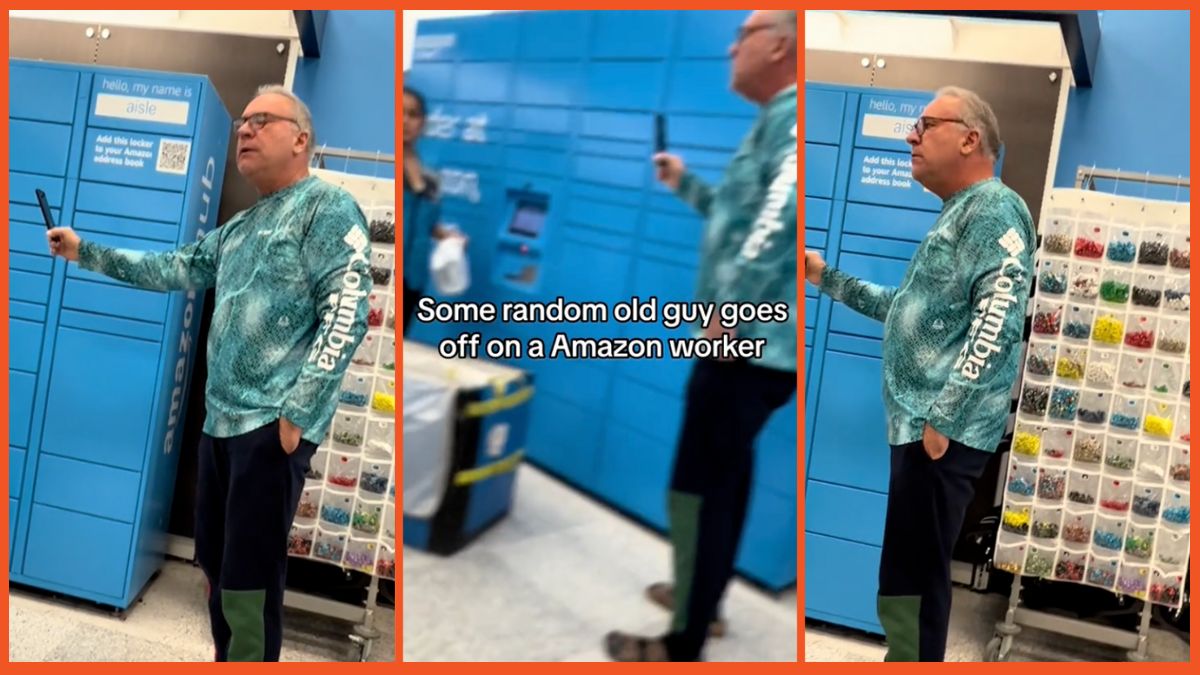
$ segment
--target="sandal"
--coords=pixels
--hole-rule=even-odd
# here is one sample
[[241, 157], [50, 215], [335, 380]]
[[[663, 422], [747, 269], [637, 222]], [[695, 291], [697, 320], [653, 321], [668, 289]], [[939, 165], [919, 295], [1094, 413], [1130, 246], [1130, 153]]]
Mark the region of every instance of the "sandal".
[[624, 662], [665, 662], [670, 660], [665, 644], [661, 638], [649, 638], [630, 635], [616, 631], [612, 631], [605, 636], [605, 646], [607, 654], [613, 661]]
[[[647, 587], [646, 594], [650, 601], [669, 611], [674, 611], [674, 588], [672, 584], [667, 582], [657, 582]], [[728, 628], [726, 621], [721, 618], [717, 618], [709, 625], [709, 636], [719, 638], [726, 636]]]

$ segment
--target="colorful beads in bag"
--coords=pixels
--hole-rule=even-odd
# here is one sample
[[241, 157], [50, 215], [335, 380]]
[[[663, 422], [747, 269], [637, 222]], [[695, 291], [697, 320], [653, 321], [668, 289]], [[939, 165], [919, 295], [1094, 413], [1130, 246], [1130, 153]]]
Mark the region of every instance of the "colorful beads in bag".
[[1129, 502], [1116, 499], [1106, 499], [1101, 501], [1101, 506], [1106, 509], [1117, 512], [1123, 512], [1129, 510]]
[[1093, 437], [1083, 437], [1076, 445], [1074, 455], [1075, 460], [1082, 463], [1099, 463], [1102, 457], [1102, 449], [1100, 439]]
[[1033, 457], [1038, 455], [1041, 445], [1041, 439], [1036, 435], [1025, 432], [1017, 432], [1014, 441], [1014, 451], [1020, 454]]
[[1072, 241], [1070, 235], [1060, 234], [1052, 234], [1046, 236], [1043, 241], [1043, 247], [1046, 252], [1054, 254], [1070, 254]]
[[1065, 559], [1060, 559], [1055, 568], [1055, 577], [1062, 580], [1071, 581], [1082, 581], [1084, 574], [1084, 569], [1081, 564]]
[[1028, 360], [1028, 372], [1033, 375], [1042, 376], [1050, 376], [1053, 372], [1053, 362], [1049, 359], [1041, 356], [1035, 353], [1031, 353]]
[[1106, 549], [1115, 550], [1120, 550], [1122, 543], [1121, 537], [1116, 533], [1109, 531], [1097, 529], [1094, 533], [1093, 540], [1096, 545]]
[[1045, 414], [1048, 402], [1049, 395], [1045, 388], [1031, 387], [1026, 387], [1025, 392], [1020, 405], [1023, 412], [1033, 415], [1040, 416]]
[[1190, 508], [1185, 506], [1178, 506], [1169, 508], [1163, 511], [1162, 516], [1163, 520], [1176, 524], [1188, 524], [1190, 520]]
[[1094, 566], [1088, 570], [1088, 582], [1094, 584], [1109, 587], [1115, 583], [1115, 574], [1110, 570], [1103, 567]]
[[1059, 524], [1052, 522], [1044, 522], [1039, 521], [1033, 523], [1032, 533], [1035, 538], [1051, 539], [1056, 538], [1059, 532]]
[[1132, 294], [1132, 302], [1136, 305], [1150, 307], [1157, 307], [1161, 304], [1162, 292], [1158, 290], [1135, 287]]
[[351, 516], [349, 512], [344, 509], [331, 505], [324, 505], [321, 509], [321, 519], [328, 522], [339, 525], [348, 525], [351, 521]]
[[1081, 379], [1084, 374], [1084, 367], [1082, 362], [1065, 357], [1060, 357], [1057, 366], [1057, 373], [1059, 377], [1075, 380]]
[[345, 431], [340, 431], [333, 434], [333, 441], [343, 444], [353, 446], [357, 446], [361, 445], [363, 438], [361, 434]]
[[1110, 344], [1120, 344], [1124, 331], [1124, 323], [1113, 315], [1104, 315], [1096, 320], [1093, 330], [1093, 339], [1099, 342]]
[[1056, 335], [1060, 332], [1061, 326], [1061, 309], [1050, 310], [1037, 312], [1034, 317], [1033, 324], [1033, 331], [1040, 334]]
[[1180, 481], [1185, 482], [1190, 481], [1190, 466], [1184, 463], [1180, 463], [1171, 466], [1170, 471], [1171, 478], [1176, 481]]
[[365, 407], [368, 401], [368, 397], [364, 394], [343, 390], [340, 395], [339, 400], [342, 403], [359, 407]]
[[1104, 252], [1104, 247], [1101, 243], [1082, 237], [1077, 237], [1075, 244], [1075, 255], [1082, 258], [1089, 258], [1096, 259], [1101, 258]]
[[1021, 571], [1019, 563], [1010, 561], [996, 561], [993, 566], [996, 569], [1016, 575], [1021, 573]]
[[1150, 588], [1150, 597], [1153, 602], [1162, 604], [1173, 605], [1179, 604], [1180, 597], [1179, 588], [1174, 586], [1159, 584], [1152, 584]]
[[395, 561], [382, 558], [378, 560], [376, 567], [377, 576], [392, 579], [395, 577]]
[[391, 279], [392, 271], [386, 268], [371, 266], [371, 275], [374, 284], [380, 286], [387, 286]]
[[383, 412], [395, 412], [395, 396], [382, 392], [375, 392], [372, 406], [375, 410]]
[[1013, 511], [1005, 511], [1002, 520], [1002, 527], [1007, 531], [1019, 534], [1024, 534], [1028, 533], [1030, 525], [1030, 516], [1027, 510], [1019, 512]]
[[1028, 480], [1021, 476], [1015, 476], [1009, 480], [1008, 487], [1009, 491], [1022, 496], [1031, 496], [1034, 492], [1034, 485]]
[[379, 530], [379, 515], [372, 513], [368, 513], [356, 510], [353, 517], [352, 526], [355, 530], [371, 534], [377, 534]]
[[1137, 515], [1149, 518], [1157, 518], [1161, 504], [1161, 500], [1151, 495], [1136, 495], [1133, 499], [1132, 510]]
[[1121, 283], [1116, 281], [1108, 280], [1102, 283], [1100, 289], [1100, 295], [1105, 301], [1118, 304], [1127, 302], [1129, 298], [1130, 288], [1129, 284]]
[[342, 555], [342, 548], [332, 543], [322, 541], [317, 543], [316, 549], [314, 553], [315, 557], [327, 560], [335, 563], [340, 562]]
[[1065, 476], [1061, 475], [1042, 472], [1038, 480], [1038, 497], [1042, 499], [1056, 501], [1061, 500], [1064, 494], [1066, 483]]
[[1039, 285], [1042, 292], [1052, 294], [1061, 294], [1065, 292], [1067, 287], [1067, 279], [1065, 274], [1043, 273], [1039, 279]]
[[1153, 542], [1153, 536], [1148, 536], [1144, 537], [1133, 535], [1126, 537], [1125, 548], [1125, 552], [1130, 556], [1141, 559], [1149, 559]]
[[1101, 361], [1094, 361], [1089, 363], [1086, 369], [1087, 373], [1086, 377], [1089, 384], [1096, 387], [1106, 388], [1111, 387], [1115, 377], [1115, 369], [1112, 363]]
[[317, 505], [305, 497], [301, 501], [298, 506], [296, 516], [298, 518], [303, 518], [307, 519], [316, 517], [318, 512]]
[[1144, 423], [1144, 431], [1150, 434], [1165, 438], [1170, 438], [1173, 428], [1173, 423], [1171, 419], [1154, 415], [1147, 414]]
[[374, 560], [372, 555], [365, 551], [352, 549], [346, 554], [345, 561], [346, 566], [358, 570], [369, 572], [373, 569]]
[[1186, 249], [1173, 249], [1169, 253], [1169, 263], [1172, 268], [1186, 270], [1190, 268], [1190, 251]]
[[1136, 255], [1136, 248], [1132, 242], [1126, 240], [1124, 241], [1114, 242], [1109, 245], [1107, 252], [1108, 259], [1117, 262], [1125, 263], [1133, 261]]
[[1073, 279], [1071, 284], [1072, 294], [1085, 299], [1094, 299], [1098, 294], [1098, 283], [1096, 277], [1089, 275], [1081, 275]]
[[1044, 577], [1049, 575], [1053, 567], [1052, 561], [1050, 557], [1040, 554], [1036, 551], [1030, 550], [1025, 562], [1025, 573], [1037, 577]]
[[368, 313], [368, 327], [380, 327], [383, 325], [384, 313], [382, 308], [371, 308]]
[[1079, 392], [1074, 390], [1055, 388], [1049, 408], [1049, 414], [1056, 419], [1069, 420], [1074, 419], [1079, 401]]
[[1063, 330], [1063, 333], [1066, 337], [1076, 339], [1087, 339], [1091, 330], [1088, 324], [1080, 321], [1069, 321]]
[[1139, 421], [1137, 417], [1114, 412], [1111, 417], [1111, 422], [1112, 426], [1129, 430], [1137, 430]]
[[386, 492], [388, 484], [388, 476], [374, 473], [364, 472], [361, 477], [361, 489], [367, 492], [382, 495]]
[[371, 220], [369, 226], [370, 236], [370, 240], [375, 243], [395, 243], [395, 225], [393, 220], [378, 219], [380, 220]]
[[1169, 249], [1166, 243], [1155, 241], [1146, 241], [1141, 244], [1138, 261], [1139, 264], [1162, 265], [1166, 265], [1169, 258]]
[[1187, 312], [1190, 308], [1190, 294], [1185, 292], [1173, 291], [1168, 289], [1164, 291], [1164, 298], [1168, 309], [1181, 312]]
[[307, 556], [311, 554], [313, 541], [310, 538], [306, 538], [302, 535], [297, 533], [293, 533], [289, 536], [288, 547], [288, 551], [289, 555]]
[[1129, 471], [1134, 467], [1135, 461], [1134, 457], [1116, 454], [1111, 454], [1105, 459], [1105, 463], [1109, 466], [1115, 469]]
[[1125, 344], [1132, 347], [1147, 349], [1153, 348], [1155, 336], [1154, 331], [1146, 330], [1139, 331], [1132, 331], [1125, 336]]
[[1144, 594], [1146, 587], [1145, 574], [1146, 570], [1140, 570], [1140, 576], [1136, 577], [1128, 576], [1123, 576], [1118, 579], [1118, 591], [1131, 595], [1140, 596]]
[[1159, 351], [1166, 353], [1171, 353], [1176, 354], [1183, 353], [1186, 349], [1186, 342], [1181, 339], [1176, 339], [1168, 337], [1164, 337], [1158, 342]]
[[1087, 543], [1089, 539], [1089, 533], [1086, 527], [1078, 523], [1073, 523], [1063, 527], [1063, 540], [1074, 543]]
[[1086, 505], [1090, 505], [1095, 503], [1095, 497], [1088, 493], [1076, 490], [1069, 493], [1068, 498], [1073, 502]]

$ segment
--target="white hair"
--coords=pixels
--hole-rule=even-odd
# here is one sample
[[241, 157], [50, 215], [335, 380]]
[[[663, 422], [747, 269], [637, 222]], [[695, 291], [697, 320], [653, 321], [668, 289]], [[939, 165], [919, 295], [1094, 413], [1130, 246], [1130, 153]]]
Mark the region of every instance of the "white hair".
[[974, 92], [960, 87], [952, 86], [946, 86], [936, 91], [936, 97], [946, 96], [955, 98], [963, 102], [961, 116], [966, 126], [979, 132], [981, 149], [986, 156], [993, 160], [997, 159], [1001, 143], [998, 121], [990, 105]]
[[307, 133], [308, 138], [305, 148], [310, 161], [316, 149], [316, 135], [312, 120], [311, 112], [305, 103], [291, 91], [281, 85], [275, 84], [261, 85], [257, 90], [256, 97], [271, 94], [283, 96], [292, 102], [297, 123], [301, 131]]

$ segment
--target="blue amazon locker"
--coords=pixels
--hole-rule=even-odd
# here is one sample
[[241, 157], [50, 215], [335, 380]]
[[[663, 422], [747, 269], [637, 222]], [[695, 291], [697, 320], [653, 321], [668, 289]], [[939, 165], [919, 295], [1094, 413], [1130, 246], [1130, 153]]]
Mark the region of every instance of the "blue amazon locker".
[[[881, 634], [876, 612], [878, 573], [890, 472], [890, 457], [882, 398], [882, 325], [834, 302], [805, 284], [806, 427], [805, 608], [807, 617]], [[918, 246], [939, 216], [942, 201], [911, 178], [910, 149], [905, 139], [917, 117], [934, 96], [927, 93], [806, 84], [805, 95], [805, 247], [820, 252], [829, 264], [858, 277], [883, 285], [899, 285]], [[995, 169], [1000, 174], [1003, 157]]]
[[[458, 300], [484, 302], [567, 300], [608, 304], [653, 296], [661, 302], [694, 300], [702, 220], [653, 179], [654, 113], [666, 115], [668, 150], [681, 154], [696, 173], [715, 184], [757, 116], [757, 108], [730, 91], [729, 47], [747, 11], [567, 11], [508, 13], [420, 22], [406, 84], [422, 92], [428, 100], [427, 136], [421, 144], [424, 161], [442, 174], [443, 222], [469, 233], [472, 287]], [[669, 360], [510, 360], [539, 383], [529, 411], [528, 460], [640, 521], [664, 532], [667, 525], [666, 498], [690, 362]], [[771, 419], [757, 447], [753, 496], [737, 562], [739, 573], [771, 589], [785, 588], [796, 581], [797, 412], [794, 400]], [[558, 331], [574, 337], [686, 337], [686, 333], [647, 323], [595, 325], [496, 324], [485, 326], [415, 324], [410, 337], [429, 344], [474, 328], [489, 337], [551, 340]]]
[[45, 191], [56, 222], [74, 227], [83, 239], [125, 248], [154, 251], [177, 249], [215, 228], [232, 122], [211, 82], [199, 76], [10, 60], [9, 252], [10, 262], [9, 552], [11, 581], [123, 609], [134, 602], [163, 559], [187, 394], [203, 302], [201, 293], [143, 291], [50, 257], [35, 188]]

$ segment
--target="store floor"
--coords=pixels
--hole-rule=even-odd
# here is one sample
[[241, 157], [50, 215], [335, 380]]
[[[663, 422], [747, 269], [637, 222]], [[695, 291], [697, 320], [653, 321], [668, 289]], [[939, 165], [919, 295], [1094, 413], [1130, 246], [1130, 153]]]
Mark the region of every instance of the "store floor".
[[[649, 583], [669, 578], [670, 550], [664, 538], [637, 525], [530, 466], [519, 469], [514, 507], [509, 517], [459, 553], [446, 559], [406, 549], [403, 558], [404, 585], [403, 658], [407, 661], [605, 661], [601, 640], [607, 631], [615, 629], [650, 634], [662, 633], [669, 623], [669, 614], [646, 601], [642, 591]], [[738, 580], [727, 596], [725, 611], [731, 626], [727, 637], [710, 641], [705, 658], [711, 661], [794, 661], [798, 655], [795, 594], [773, 597]]]
[[[198, 568], [182, 562], [169, 561], [144, 594], [143, 601], [128, 612], [124, 621], [91, 606], [72, 603], [20, 589], [12, 589], [9, 614], [11, 661], [155, 661], [160, 662], [211, 661], [213, 651], [206, 607], [204, 576]], [[324, 617], [288, 609], [285, 613], [282, 661], [334, 661], [357, 660], [357, 654], [346, 637], [348, 624]], [[376, 616], [376, 625], [384, 637], [373, 644], [371, 661], [394, 661], [395, 612], [381, 607]]]
[[[992, 638], [995, 622], [1002, 620], [1007, 607], [1007, 598], [997, 594], [984, 595], [956, 586], [952, 602], [951, 630], [948, 637], [946, 661], [983, 661], [987, 643]], [[1024, 628], [1022, 632], [1014, 641], [1009, 661], [1125, 661], [1124, 651], [1078, 639]], [[886, 651], [881, 639], [872, 639], [865, 635], [807, 622], [805, 633], [805, 660], [813, 662], [881, 662]], [[1187, 661], [1189, 657], [1189, 644], [1169, 631], [1152, 627], [1148, 647], [1149, 658], [1153, 661]]]

